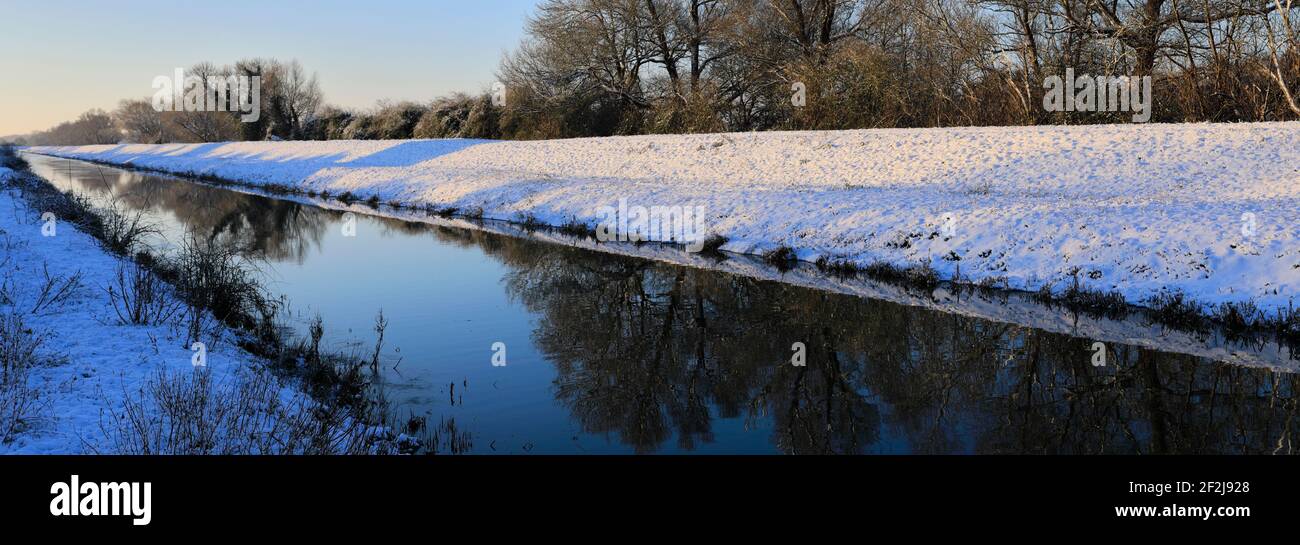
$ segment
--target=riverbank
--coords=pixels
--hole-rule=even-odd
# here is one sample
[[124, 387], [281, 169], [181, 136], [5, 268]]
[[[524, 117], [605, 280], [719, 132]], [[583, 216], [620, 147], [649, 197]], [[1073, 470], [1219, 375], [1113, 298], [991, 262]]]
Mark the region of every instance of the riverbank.
[[[3, 315], [6, 370], [15, 381], [6, 384], [4, 416], [0, 417], [1, 453], [28, 454], [74, 454], [86, 452], [112, 452], [116, 425], [113, 415], [123, 415], [127, 399], [140, 398], [159, 377], [206, 372], [215, 384], [230, 384], [243, 371], [262, 365], [257, 358], [238, 347], [228, 331], [207, 342], [201, 369], [196, 369], [196, 353], [186, 342], [185, 333], [166, 323], [123, 324], [106, 289], [117, 285], [117, 271], [131, 270], [131, 263], [106, 251], [95, 238], [75, 228], [67, 217], [43, 216], [43, 211], [32, 208], [15, 185], [15, 178], [26, 174], [0, 166], [0, 249], [0, 271], [4, 284], [0, 311]], [[175, 295], [166, 292], [159, 308], [181, 306]]]
[[172, 145], [134, 145], [30, 148], [31, 152], [130, 166], [279, 191], [328, 196], [562, 227], [597, 228], [606, 209], [628, 205], [700, 207], [704, 231], [723, 242], [721, 250], [819, 262], [830, 268], [926, 269], [938, 279], [1058, 295], [1090, 293], [1139, 305], [1285, 325], [1295, 321], [1293, 298], [1300, 284], [1300, 123], [1266, 123], [883, 130], [621, 137], [528, 142], [461, 140], [275, 142]]
[[[0, 399], [0, 454], [235, 454], [386, 453], [415, 444], [416, 439], [389, 435], [382, 406], [362, 397], [367, 380], [358, 372], [363, 362], [333, 356], [279, 336], [274, 304], [261, 299], [260, 288], [246, 281], [245, 272], [220, 249], [183, 241], [179, 257], [154, 256], [140, 241], [151, 227], [117, 210], [92, 209], [85, 201], [60, 192], [27, 170], [25, 164], [0, 150]], [[260, 322], [249, 315], [251, 309], [264, 316]]]

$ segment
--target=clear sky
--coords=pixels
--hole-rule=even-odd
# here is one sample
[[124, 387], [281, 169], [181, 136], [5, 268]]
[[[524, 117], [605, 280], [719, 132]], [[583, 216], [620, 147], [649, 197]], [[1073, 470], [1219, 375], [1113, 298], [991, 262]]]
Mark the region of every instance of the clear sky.
[[425, 100], [454, 91], [479, 91], [489, 88], [501, 56], [519, 44], [525, 17], [533, 11], [535, 0], [222, 0], [200, 1], [174, 0], [0, 0], [0, 136], [42, 130], [92, 108], [112, 109], [120, 99], [153, 96], [152, 78], [204, 60], [227, 65], [241, 58], [258, 57], [295, 58], [319, 78], [327, 102], [348, 107], [371, 107], [378, 99]]

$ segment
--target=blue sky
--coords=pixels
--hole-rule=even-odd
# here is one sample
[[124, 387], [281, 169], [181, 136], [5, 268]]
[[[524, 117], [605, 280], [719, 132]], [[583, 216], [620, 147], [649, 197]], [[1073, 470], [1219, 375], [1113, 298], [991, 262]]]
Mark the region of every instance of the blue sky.
[[47, 128], [91, 108], [113, 109], [119, 99], [152, 96], [152, 78], [204, 60], [224, 65], [246, 57], [298, 58], [308, 71], [317, 73], [328, 103], [364, 108], [383, 98], [425, 100], [454, 91], [479, 91], [489, 87], [501, 56], [518, 45], [526, 16], [532, 13], [536, 0], [274, 0], [162, 1], [148, 0], [82, 1], [65, 0], [1, 0], [0, 14], [0, 136]]

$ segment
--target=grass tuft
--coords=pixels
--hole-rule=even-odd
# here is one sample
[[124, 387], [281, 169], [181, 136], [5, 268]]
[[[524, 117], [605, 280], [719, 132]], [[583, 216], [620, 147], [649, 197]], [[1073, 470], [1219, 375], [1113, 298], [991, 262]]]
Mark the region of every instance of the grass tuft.
[[780, 246], [776, 248], [763, 253], [762, 258], [767, 262], [783, 272], [792, 269], [797, 260], [794, 249], [788, 246]]
[[1148, 302], [1157, 321], [1164, 324], [1184, 329], [1197, 331], [1205, 329], [1206, 321], [1199, 305], [1195, 304], [1181, 292], [1173, 292], [1171, 293], [1163, 293], [1152, 298]]
[[111, 405], [99, 424], [108, 451], [117, 454], [140, 455], [378, 454], [395, 453], [392, 443], [372, 431], [376, 422], [381, 422], [382, 407], [360, 415], [344, 406], [322, 402], [296, 395], [286, 399], [277, 381], [265, 371], [246, 369], [237, 372], [230, 383], [217, 383], [208, 370], [159, 374], [133, 395], [128, 391], [120, 411]]

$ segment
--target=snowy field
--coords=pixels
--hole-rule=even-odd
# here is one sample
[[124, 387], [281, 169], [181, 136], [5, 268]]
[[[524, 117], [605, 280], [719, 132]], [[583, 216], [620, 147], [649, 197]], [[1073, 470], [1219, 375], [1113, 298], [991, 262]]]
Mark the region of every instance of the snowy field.
[[[39, 364], [31, 370], [27, 385], [38, 393], [34, 417], [26, 420], [24, 429], [7, 443], [0, 441], [0, 453], [39, 454], [70, 454], [105, 451], [105, 434], [100, 425], [111, 421], [107, 409], [120, 413], [123, 396], [139, 397], [141, 388], [161, 372], [193, 372], [192, 354], [179, 327], [121, 325], [104, 289], [112, 284], [122, 260], [105, 252], [93, 238], [65, 224], [54, 223], [53, 236], [43, 236], [41, 213], [30, 208], [14, 189], [0, 189], [0, 281], [4, 282], [7, 301], [0, 301], [0, 312], [20, 314], [25, 326], [43, 341], [37, 352]], [[218, 385], [232, 379], [235, 371], [258, 361], [228, 338], [208, 348], [205, 367]], [[80, 281], [67, 300], [34, 311], [47, 277], [67, 279], [80, 273]], [[0, 166], [0, 187], [14, 172]]]
[[754, 133], [620, 137], [526, 142], [455, 140], [290, 142], [251, 142], [178, 145], [126, 145], [29, 148], [36, 153], [132, 165], [183, 174], [205, 174], [257, 186], [278, 185], [413, 205], [481, 209], [486, 217], [509, 220], [530, 217], [555, 226], [578, 221], [593, 227], [604, 218], [601, 207], [634, 206], [703, 207], [703, 230], [726, 237], [725, 251], [759, 254], [786, 245], [801, 259], [912, 265], [928, 262], [942, 276], [1024, 290], [1064, 289], [1075, 275], [1084, 287], [1121, 294], [1139, 304], [1162, 292], [1181, 292], [1204, 305], [1251, 300], [1270, 313], [1290, 306], [1300, 283], [1300, 123], [1026, 127]]

